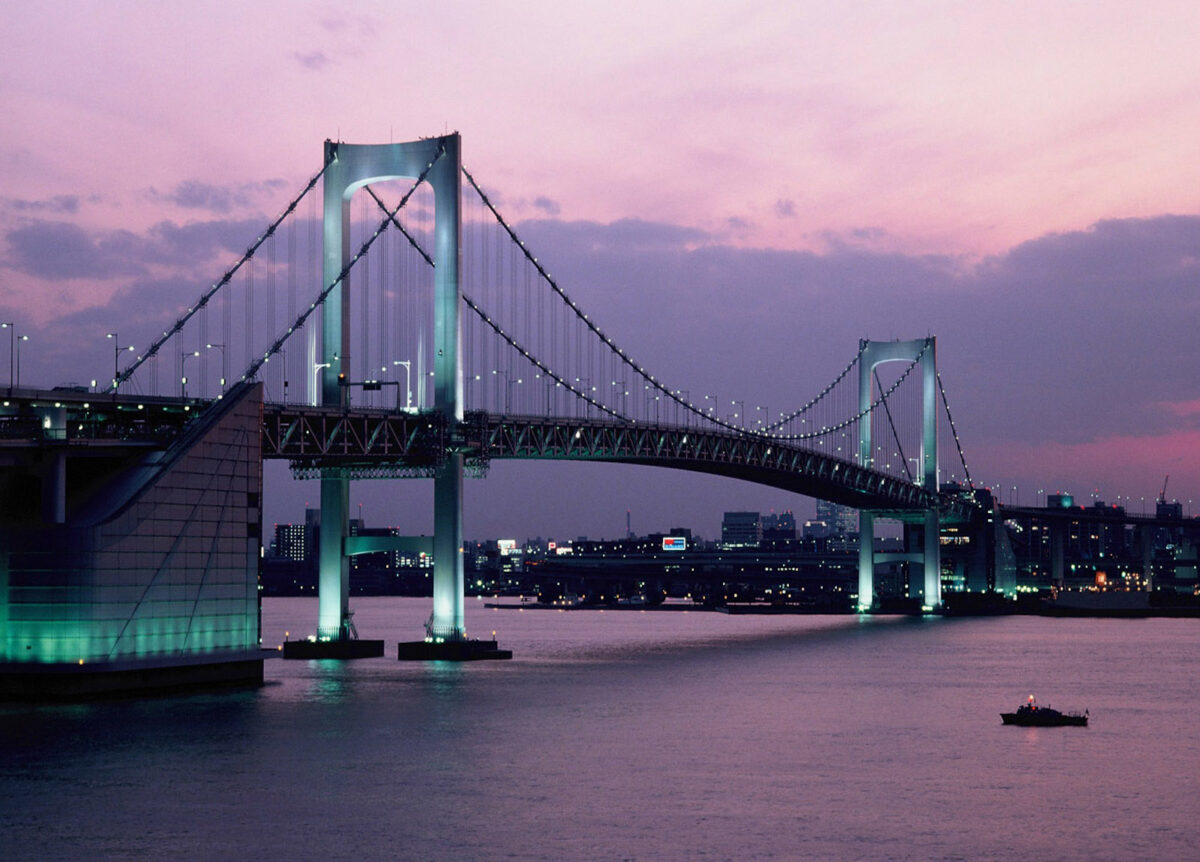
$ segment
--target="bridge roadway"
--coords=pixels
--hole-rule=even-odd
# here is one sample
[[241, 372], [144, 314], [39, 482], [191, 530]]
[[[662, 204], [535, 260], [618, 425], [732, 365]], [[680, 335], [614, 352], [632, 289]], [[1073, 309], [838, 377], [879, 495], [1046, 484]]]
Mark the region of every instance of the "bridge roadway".
[[[467, 413], [462, 422], [448, 424], [439, 413], [264, 403], [262, 457], [288, 460], [298, 475], [316, 476], [333, 469], [352, 479], [427, 476], [448, 452], [461, 452], [475, 472], [483, 472], [490, 461], [504, 459], [590, 460], [667, 467], [735, 478], [876, 512], [879, 516], [918, 521], [926, 509], [937, 508], [945, 522], [969, 519], [970, 502], [950, 492], [935, 494], [918, 485], [800, 445], [755, 434], [599, 419]], [[7, 449], [65, 445], [72, 450], [163, 445], [211, 404], [212, 400], [89, 393], [78, 389], [36, 390], [16, 390], [0, 403], [0, 445]]]
[[619, 420], [467, 413], [461, 423], [448, 424], [439, 414], [265, 404], [264, 409], [263, 458], [286, 458], [298, 472], [316, 476], [321, 469], [341, 468], [349, 478], [383, 476], [392, 468], [396, 475], [412, 475], [413, 469], [433, 468], [445, 452], [463, 452], [468, 464], [482, 470], [489, 461], [504, 459], [586, 460], [648, 465], [708, 473], [749, 481], [880, 513], [903, 520], [919, 520], [928, 508], [937, 508], [949, 521], [967, 520], [969, 505], [958, 495], [933, 493], [923, 487], [821, 452], [754, 434], [627, 422]]

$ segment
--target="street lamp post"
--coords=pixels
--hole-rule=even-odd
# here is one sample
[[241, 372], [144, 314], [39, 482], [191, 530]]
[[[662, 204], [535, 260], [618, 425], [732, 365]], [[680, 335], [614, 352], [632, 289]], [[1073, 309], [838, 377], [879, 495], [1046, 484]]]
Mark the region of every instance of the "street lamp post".
[[506, 381], [506, 398], [505, 413], [508, 414], [511, 410], [511, 387], [514, 385], [518, 385], [523, 383], [523, 378], [519, 378], [515, 381]]
[[0, 323], [0, 328], [5, 328], [9, 329], [10, 339], [10, 377], [9, 394], [11, 397], [14, 386], [13, 378], [15, 363], [15, 323], [11, 322]]
[[[15, 352], [15, 386], [20, 387], [20, 348], [21, 342], [30, 340], [29, 335], [15, 335], [15, 329], [14, 331], [15, 343], [16, 347]], [[10, 389], [13, 387], [10, 381]]]
[[181, 383], [180, 398], [186, 398], [186, 385], [187, 381], [186, 372], [186, 359], [200, 356], [200, 352], [197, 350], [193, 351], [185, 351], [181, 352], [180, 379]]
[[[404, 408], [405, 412], [411, 412], [411, 360], [393, 360], [392, 363], [393, 366], [399, 365], [404, 367], [406, 372], [406, 391]], [[397, 401], [399, 400], [398, 393], [397, 394]]]
[[332, 367], [332, 363], [327, 362], [321, 363], [314, 363], [313, 370], [312, 399], [312, 406], [318, 406], [319, 402], [318, 380], [321, 369]]
[[[505, 413], [507, 413], [507, 399], [509, 375], [506, 370], [492, 369], [492, 376], [499, 376], [503, 377], [505, 385], [504, 390], [504, 399]], [[501, 399], [498, 391], [497, 390], [495, 410], [499, 410], [501, 405]]]
[[119, 357], [121, 352], [127, 350], [133, 352], [136, 348], [132, 345], [121, 347], [118, 332], [114, 331], [106, 334], [106, 338], [114, 340], [114, 370], [112, 379], [113, 383], [113, 390], [115, 395], [118, 388], [119, 370]]

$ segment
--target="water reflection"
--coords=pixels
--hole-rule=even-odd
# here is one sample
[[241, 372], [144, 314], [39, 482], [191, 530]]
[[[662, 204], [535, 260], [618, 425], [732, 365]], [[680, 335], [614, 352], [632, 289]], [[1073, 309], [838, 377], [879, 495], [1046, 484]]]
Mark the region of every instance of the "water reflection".
[[317, 702], [334, 703], [343, 701], [352, 695], [354, 689], [353, 680], [353, 662], [328, 659], [308, 661], [309, 670], [312, 675], [308, 678], [307, 695], [306, 699]]

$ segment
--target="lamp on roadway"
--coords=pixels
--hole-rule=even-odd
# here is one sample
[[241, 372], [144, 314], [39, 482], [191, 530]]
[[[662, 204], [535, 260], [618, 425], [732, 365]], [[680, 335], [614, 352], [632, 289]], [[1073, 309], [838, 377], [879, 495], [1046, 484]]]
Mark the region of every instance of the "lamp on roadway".
[[312, 406], [318, 406], [319, 402], [318, 381], [321, 369], [333, 367], [331, 362], [324, 362], [322, 363], [314, 363], [313, 369], [312, 398]]
[[[391, 365], [395, 366], [399, 365], [404, 367], [406, 372], [406, 392], [404, 408], [405, 412], [411, 412], [411, 360], [393, 360]], [[397, 392], [397, 402], [399, 399]]]
[[18, 335], [14, 337], [16, 342], [15, 361], [15, 378], [16, 386], [20, 387], [20, 350], [21, 342], [30, 340], [30, 336], [26, 335]]
[[10, 376], [9, 395], [11, 396], [14, 385], [13, 379], [15, 363], [14, 355], [15, 345], [15, 323], [11, 322], [0, 323], [0, 328], [5, 328], [9, 329], [10, 339]]
[[180, 376], [181, 383], [180, 394], [180, 398], [186, 398], [186, 386], [187, 382], [186, 371], [186, 358], [200, 357], [200, 351], [196, 350], [192, 351], [185, 351], [181, 352]]
[[119, 372], [119, 357], [121, 352], [127, 350], [133, 352], [136, 348], [132, 345], [121, 347], [118, 332], [115, 331], [106, 333], [106, 339], [112, 339], [114, 342], [114, 370], [112, 379], [113, 383], [113, 391], [116, 392], [118, 388]]
[[[507, 370], [496, 369], [492, 369], [492, 376], [499, 376], [503, 377], [505, 382], [504, 395], [505, 412], [507, 413], [508, 387], [509, 377]], [[500, 406], [500, 398], [498, 393], [496, 400], [497, 400], [496, 409], [498, 410]]]

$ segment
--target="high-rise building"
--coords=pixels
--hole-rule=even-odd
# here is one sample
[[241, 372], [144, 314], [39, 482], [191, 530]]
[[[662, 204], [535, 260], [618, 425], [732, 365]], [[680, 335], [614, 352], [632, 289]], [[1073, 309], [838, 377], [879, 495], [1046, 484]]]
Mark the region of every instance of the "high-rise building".
[[796, 539], [796, 523], [794, 515], [790, 510], [778, 514], [772, 513], [762, 516], [762, 540], [767, 541], [790, 540]]
[[757, 547], [762, 541], [762, 526], [759, 512], [742, 512], [725, 512], [722, 523], [722, 544], [724, 548]]
[[830, 534], [847, 535], [858, 533], [858, 513], [856, 509], [819, 499], [816, 502], [816, 520], [824, 522]]
[[315, 558], [320, 519], [320, 509], [306, 508], [305, 524], [275, 524], [274, 547], [276, 556], [297, 562], [305, 562]]

